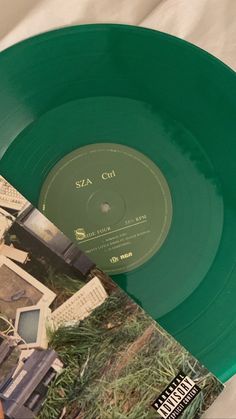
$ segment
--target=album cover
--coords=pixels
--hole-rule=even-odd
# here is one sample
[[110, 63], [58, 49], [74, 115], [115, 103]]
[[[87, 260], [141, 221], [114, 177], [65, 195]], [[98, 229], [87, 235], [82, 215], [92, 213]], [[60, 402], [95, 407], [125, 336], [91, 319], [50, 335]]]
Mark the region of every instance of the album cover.
[[5, 179], [1, 178], [0, 213], [0, 394], [2, 417], [13, 419], [31, 418], [46, 419], [116, 419], [120, 418], [139, 419], [152, 419], [159, 418], [174, 419], [180, 417], [184, 419], [199, 418], [224, 388], [221, 382], [135, 303], [73, 243], [66, 237], [43, 215], [10, 186]]

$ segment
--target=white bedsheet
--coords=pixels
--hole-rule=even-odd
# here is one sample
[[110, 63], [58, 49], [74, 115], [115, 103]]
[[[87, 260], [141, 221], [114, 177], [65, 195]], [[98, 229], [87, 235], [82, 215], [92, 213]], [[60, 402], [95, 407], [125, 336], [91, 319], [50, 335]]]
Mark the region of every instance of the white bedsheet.
[[[103, 22], [123, 23], [143, 26], [160, 30], [188, 40], [216, 56], [236, 70], [236, 0], [0, 0], [0, 51], [18, 41], [43, 31], [68, 25]], [[225, 419], [236, 418], [236, 378], [233, 378], [226, 386], [225, 390], [203, 418], [209, 419]]]

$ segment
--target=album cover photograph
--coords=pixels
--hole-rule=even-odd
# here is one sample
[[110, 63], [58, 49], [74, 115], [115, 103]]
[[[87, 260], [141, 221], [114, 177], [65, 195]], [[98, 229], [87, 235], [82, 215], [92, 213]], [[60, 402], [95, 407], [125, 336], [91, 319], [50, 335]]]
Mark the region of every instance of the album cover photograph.
[[[123, 418], [136, 419], [175, 418], [180, 417], [184, 419], [199, 418], [221, 392], [224, 386], [189, 353], [153, 320], [131, 299], [74, 244], [66, 237], [43, 215], [14, 190], [15, 202], [1, 202], [0, 211], [0, 398], [4, 418], [17, 419], [27, 418], [50, 419], [114, 419]], [[5, 187], [12, 188], [7, 182]]]

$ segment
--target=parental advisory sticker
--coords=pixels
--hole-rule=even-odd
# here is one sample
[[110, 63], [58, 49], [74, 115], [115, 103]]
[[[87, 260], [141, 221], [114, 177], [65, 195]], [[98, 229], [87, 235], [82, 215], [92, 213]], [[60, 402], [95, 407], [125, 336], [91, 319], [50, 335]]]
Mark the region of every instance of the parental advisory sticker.
[[182, 372], [180, 372], [165, 389], [157, 398], [151, 406], [158, 412], [160, 416], [166, 419], [175, 419], [179, 417], [182, 413], [194, 399], [201, 390], [194, 382], [192, 379], [187, 376]]

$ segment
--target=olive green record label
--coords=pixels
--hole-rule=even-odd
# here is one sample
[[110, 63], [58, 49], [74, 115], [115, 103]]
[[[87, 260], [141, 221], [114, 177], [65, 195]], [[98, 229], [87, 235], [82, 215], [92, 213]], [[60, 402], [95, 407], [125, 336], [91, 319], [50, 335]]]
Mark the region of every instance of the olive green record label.
[[118, 144], [102, 143], [93, 144], [80, 148], [67, 155], [54, 166], [43, 185], [40, 198], [39, 207], [47, 217], [53, 219], [55, 224], [73, 240], [77, 242], [80, 248], [94, 260], [98, 266], [107, 272], [113, 274], [126, 272], [138, 267], [147, 261], [160, 249], [166, 238], [171, 225], [172, 213], [172, 204], [170, 191], [167, 183], [160, 169], [146, 156], [132, 148]]

